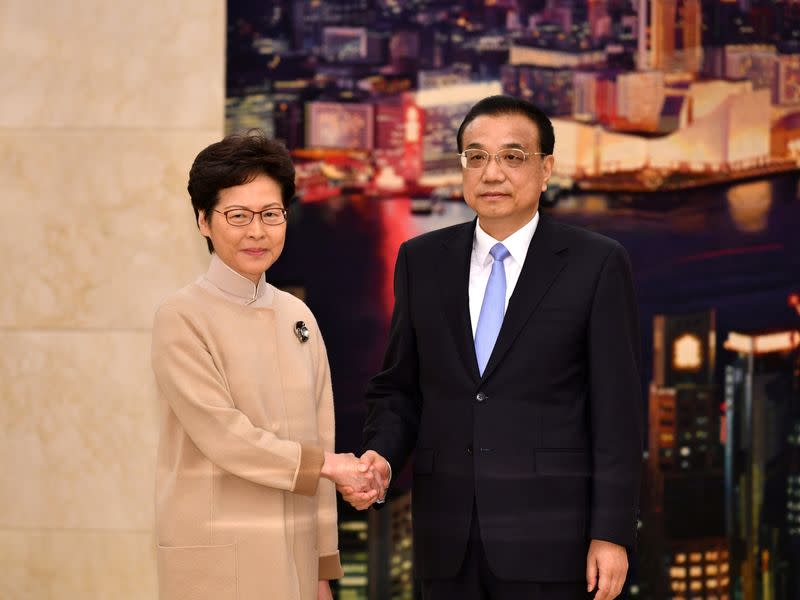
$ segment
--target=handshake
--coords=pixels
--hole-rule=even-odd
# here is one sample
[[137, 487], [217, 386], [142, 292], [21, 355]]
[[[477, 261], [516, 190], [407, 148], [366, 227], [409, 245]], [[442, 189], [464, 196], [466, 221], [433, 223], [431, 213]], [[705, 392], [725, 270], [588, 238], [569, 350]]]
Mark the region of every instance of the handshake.
[[333, 481], [345, 500], [358, 510], [364, 510], [370, 507], [374, 502], [383, 500], [389, 485], [391, 477], [391, 469], [389, 463], [381, 456], [370, 449], [358, 459], [353, 453], [337, 454], [326, 452], [321, 476]]

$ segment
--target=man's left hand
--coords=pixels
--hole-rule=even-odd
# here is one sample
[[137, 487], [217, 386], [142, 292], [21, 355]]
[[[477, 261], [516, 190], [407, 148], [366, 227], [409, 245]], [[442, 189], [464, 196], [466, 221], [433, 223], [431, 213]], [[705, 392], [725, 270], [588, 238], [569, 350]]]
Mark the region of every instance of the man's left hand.
[[589, 593], [596, 588], [595, 600], [612, 600], [620, 594], [625, 581], [628, 569], [628, 562], [626, 549], [622, 546], [603, 540], [592, 540], [588, 552], [586, 574]]

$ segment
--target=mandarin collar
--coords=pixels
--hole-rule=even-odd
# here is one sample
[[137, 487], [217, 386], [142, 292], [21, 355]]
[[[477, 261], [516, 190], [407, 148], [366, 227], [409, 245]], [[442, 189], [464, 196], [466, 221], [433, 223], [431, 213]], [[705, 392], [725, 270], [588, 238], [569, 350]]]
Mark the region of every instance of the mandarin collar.
[[205, 279], [215, 287], [226, 294], [233, 296], [240, 300], [245, 304], [251, 304], [265, 295], [269, 286], [266, 282], [264, 273], [262, 274], [257, 284], [236, 272], [221, 260], [216, 253], [213, 253]]

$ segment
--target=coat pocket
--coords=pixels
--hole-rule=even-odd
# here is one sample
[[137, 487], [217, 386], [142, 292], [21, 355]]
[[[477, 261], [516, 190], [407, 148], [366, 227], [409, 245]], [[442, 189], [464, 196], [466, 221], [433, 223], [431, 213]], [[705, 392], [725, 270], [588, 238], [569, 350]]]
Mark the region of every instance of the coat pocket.
[[238, 581], [236, 544], [216, 546], [184, 546], [178, 547], [158, 546], [159, 600], [238, 600]]

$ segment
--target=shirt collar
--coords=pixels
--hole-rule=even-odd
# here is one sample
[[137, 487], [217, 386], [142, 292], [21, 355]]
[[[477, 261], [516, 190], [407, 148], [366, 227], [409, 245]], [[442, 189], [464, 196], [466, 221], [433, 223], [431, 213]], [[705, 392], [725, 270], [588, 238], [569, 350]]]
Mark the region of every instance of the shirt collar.
[[[538, 210], [531, 220], [504, 240], [502, 242], [509, 252], [511, 256], [519, 265], [523, 264], [531, 241], [537, 228], [539, 220]], [[480, 219], [478, 219], [474, 237], [473, 250], [478, 264], [483, 265], [487, 262], [491, 248], [500, 241], [491, 236], [483, 230], [480, 223]]]
[[215, 287], [226, 294], [241, 300], [245, 304], [250, 304], [263, 297], [268, 287], [263, 273], [257, 284], [236, 272], [221, 260], [216, 253], [213, 253], [205, 279]]

